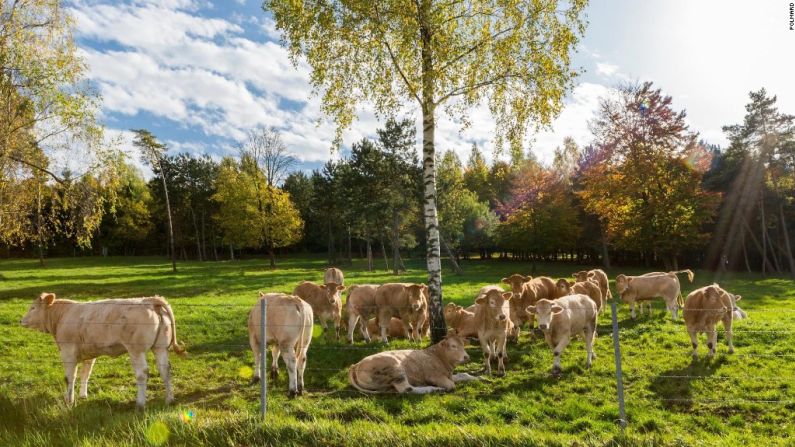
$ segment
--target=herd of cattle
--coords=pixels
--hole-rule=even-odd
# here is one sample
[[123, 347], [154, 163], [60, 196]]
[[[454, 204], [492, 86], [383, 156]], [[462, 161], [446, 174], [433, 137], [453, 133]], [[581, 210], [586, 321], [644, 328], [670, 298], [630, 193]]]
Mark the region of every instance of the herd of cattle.
[[[500, 281], [511, 288], [506, 292], [499, 284], [481, 287], [472, 305], [466, 308], [449, 302], [444, 309], [444, 317], [450, 331], [443, 341], [421, 350], [392, 350], [371, 355], [348, 368], [349, 381], [354, 388], [367, 393], [394, 392], [426, 393], [453, 389], [456, 382], [479, 379], [469, 374], [453, 374], [455, 366], [470, 361], [464, 347], [468, 338], [477, 338], [483, 351], [485, 372], [492, 375], [492, 363], [496, 362], [498, 376], [505, 373], [507, 340], [518, 342], [521, 329], [527, 322], [532, 335], [535, 319], [553, 353], [553, 374], [561, 373], [560, 356], [574, 336], [582, 335], [587, 349], [586, 366], [591, 367], [598, 317], [612, 296], [607, 275], [600, 269], [574, 273], [575, 281], [514, 274]], [[419, 341], [428, 335], [430, 327], [428, 286], [421, 284], [400, 283], [353, 285], [347, 289], [347, 302], [342, 305], [342, 292], [346, 290], [342, 270], [331, 268], [326, 271], [322, 285], [304, 281], [294, 289], [293, 294], [260, 292], [260, 299], [250, 311], [248, 322], [249, 341], [255, 360], [254, 379], [260, 380], [261, 344], [270, 345], [272, 354], [271, 376], [277, 375], [279, 357], [283, 356], [288, 371], [290, 396], [301, 395], [304, 389], [304, 373], [315, 317], [330, 337], [339, 338], [343, 329], [352, 344], [357, 325], [364, 340], [370, 343], [371, 333], [377, 332], [385, 344], [392, 337]], [[96, 358], [101, 355], [116, 356], [129, 352], [137, 381], [137, 406], [144, 407], [148, 376], [147, 351], [152, 350], [165, 387], [167, 404], [173, 400], [168, 352], [172, 348], [181, 355], [185, 349], [177, 342], [175, 318], [170, 306], [162, 297], [115, 299], [87, 302], [57, 299], [55, 293], [43, 293], [32, 304], [21, 322], [22, 326], [52, 334], [59, 349], [67, 386], [65, 400], [70, 406], [74, 401], [75, 379], [80, 365], [80, 397], [86, 397], [89, 378]], [[693, 356], [697, 356], [697, 334], [706, 333], [710, 357], [716, 353], [716, 323], [723, 322], [729, 353], [733, 353], [732, 320], [747, 317], [737, 304], [741, 297], [728, 292], [716, 284], [697, 289], [682, 300], [678, 275], [685, 272], [692, 283], [694, 274], [689, 270], [670, 272], [654, 272], [638, 276], [618, 275], [615, 280], [616, 288], [623, 301], [629, 304], [632, 318], [636, 318], [635, 303], [639, 303], [641, 315], [646, 302], [651, 315], [651, 299], [662, 298], [673, 319], [677, 320], [680, 306], [692, 342]], [[261, 337], [262, 300], [266, 310], [265, 341]]]

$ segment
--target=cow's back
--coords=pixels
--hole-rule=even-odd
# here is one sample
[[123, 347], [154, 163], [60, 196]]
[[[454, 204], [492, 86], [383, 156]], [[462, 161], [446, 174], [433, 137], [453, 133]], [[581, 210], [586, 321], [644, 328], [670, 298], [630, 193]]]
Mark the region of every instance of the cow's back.
[[732, 311], [732, 304], [729, 298], [722, 294], [718, 297], [708, 296], [705, 287], [692, 292], [686, 297], [683, 313], [683, 318], [687, 327], [697, 329], [715, 325], [719, 321]]
[[384, 307], [391, 307], [397, 309], [406, 308], [409, 306], [407, 290], [406, 292], [405, 286], [409, 284], [397, 283], [388, 283], [382, 285], [376, 289], [375, 298], [375, 303], [379, 308]]
[[629, 285], [629, 289], [634, 292], [637, 297], [642, 298], [651, 298], [657, 296], [662, 296], [675, 295], [679, 293], [680, 287], [678, 279], [674, 274], [665, 274], [631, 277], [632, 279]]
[[316, 311], [330, 306], [330, 304], [323, 289], [319, 286], [309, 281], [304, 281], [294, 288], [293, 295], [294, 295], [299, 297], [306, 302]]
[[564, 330], [568, 329], [572, 335], [580, 333], [591, 324], [595, 324], [597, 312], [596, 305], [591, 298], [586, 295], [580, 294], [572, 294], [556, 299], [555, 302], [564, 308], [564, 313], [569, 317], [566, 319], [562, 319], [561, 323], [568, 326], [567, 328], [558, 328]]
[[275, 342], [281, 344], [295, 345], [301, 343], [305, 345], [311, 341], [313, 312], [310, 305], [297, 296], [292, 296], [281, 293], [270, 293], [261, 297], [250, 311], [248, 323], [249, 334], [259, 343], [261, 343], [261, 312], [262, 300], [266, 300], [266, 342]]
[[375, 296], [379, 285], [365, 284], [363, 285], [354, 285], [350, 286], [346, 303], [346, 308], [351, 309], [355, 309], [360, 313], [369, 313], [374, 311], [375, 305]]

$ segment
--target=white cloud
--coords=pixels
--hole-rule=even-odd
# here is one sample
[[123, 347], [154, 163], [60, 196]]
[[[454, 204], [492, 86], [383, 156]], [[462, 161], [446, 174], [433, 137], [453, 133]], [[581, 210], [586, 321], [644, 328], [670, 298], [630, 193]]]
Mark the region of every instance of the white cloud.
[[597, 62], [596, 65], [596, 70], [598, 74], [608, 77], [612, 76], [617, 73], [619, 68], [618, 65], [610, 64], [609, 63]]

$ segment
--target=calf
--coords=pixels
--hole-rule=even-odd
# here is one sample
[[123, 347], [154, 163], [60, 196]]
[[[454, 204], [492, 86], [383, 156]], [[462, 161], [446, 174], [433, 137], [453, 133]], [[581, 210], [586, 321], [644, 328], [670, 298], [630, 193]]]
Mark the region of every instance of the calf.
[[697, 359], [698, 337], [699, 332], [707, 334], [707, 345], [709, 349], [709, 356], [714, 356], [717, 345], [717, 337], [716, 324], [721, 321], [724, 327], [726, 340], [729, 348], [728, 352], [732, 354], [734, 350], [732, 339], [732, 324], [734, 319], [743, 319], [747, 315], [735, 304], [741, 299], [741, 295], [734, 295], [724, 290], [717, 283], [692, 291], [686, 298], [683, 311], [683, 318], [692, 342], [693, 350], [692, 357]]
[[398, 317], [402, 322], [410, 340], [419, 342], [426, 323], [425, 318], [428, 312], [426, 295], [428, 287], [423, 284], [389, 283], [378, 287], [375, 294], [375, 302], [377, 309], [377, 317], [381, 332], [382, 341], [388, 344], [388, 328], [392, 317]]
[[573, 336], [580, 334], [584, 336], [587, 353], [586, 360], [586, 367], [590, 368], [594, 357], [593, 344], [596, 336], [597, 316], [596, 305], [590, 297], [580, 294], [575, 294], [562, 297], [555, 300], [542, 299], [534, 306], [528, 306], [527, 311], [537, 315], [540, 329], [544, 332], [545, 339], [553, 351], [554, 362], [553, 363], [552, 374], [559, 374], [561, 370], [561, 355]]
[[304, 382], [304, 371], [306, 366], [307, 352], [312, 339], [313, 319], [313, 312], [311, 306], [297, 296], [293, 296], [280, 293], [270, 293], [266, 294], [259, 292], [259, 299], [249, 313], [248, 324], [249, 342], [255, 358], [255, 368], [254, 377], [255, 381], [260, 380], [260, 371], [262, 359], [260, 353], [263, 341], [261, 335], [261, 301], [265, 300], [266, 308], [266, 328], [264, 344], [271, 345], [272, 360], [271, 375], [274, 380], [278, 375], [278, 362], [280, 355], [284, 353], [284, 359], [288, 372], [288, 395], [292, 397], [303, 394]]
[[583, 271], [577, 272], [572, 275], [576, 280], [578, 282], [592, 281], [596, 282], [599, 286], [603, 302], [605, 302], [613, 296], [609, 286], [609, 280], [605, 272], [600, 269], [594, 269], [589, 271]]
[[453, 375], [453, 371], [456, 366], [469, 361], [469, 355], [465, 352], [463, 339], [456, 335], [448, 335], [443, 341], [422, 350], [406, 350], [386, 351], [371, 355], [350, 367], [348, 373], [350, 384], [358, 390], [367, 393], [383, 393], [390, 392], [423, 394], [438, 391], [449, 391], [455, 389], [455, 383], [470, 380], [477, 380], [477, 378], [465, 373]]
[[505, 374], [505, 360], [507, 356], [505, 350], [507, 337], [512, 328], [510, 316], [510, 306], [509, 302], [513, 297], [513, 292], [504, 292], [499, 286], [491, 285], [482, 287], [475, 301], [474, 323], [477, 329], [477, 335], [484, 353], [485, 369], [488, 374], [492, 374], [491, 362], [493, 358], [497, 358], [498, 368], [497, 374], [501, 376]]
[[[406, 331], [402, 321], [398, 318], [392, 317], [390, 320], [388, 328], [388, 336], [391, 338], [407, 338], [408, 334]], [[372, 318], [368, 320], [366, 325], [369, 332], [373, 333], [377, 333], [381, 330], [378, 322], [376, 318]]]
[[589, 296], [597, 306], [598, 312], [601, 312], [604, 307], [605, 301], [600, 289], [600, 286], [595, 282], [590, 280], [574, 282], [570, 282], [564, 279], [559, 279], [556, 284], [559, 296], [564, 296], [574, 294], [583, 294]]
[[54, 293], [42, 293], [39, 298], [35, 299], [21, 322], [21, 326], [51, 334], [58, 346], [66, 380], [65, 400], [67, 405], [74, 404], [74, 387], [78, 363], [82, 364], [81, 373], [80, 397], [87, 397], [87, 385], [97, 356], [106, 355], [113, 357], [129, 353], [136, 377], [137, 389], [136, 405], [139, 409], [145, 407], [147, 382], [149, 372], [146, 354], [150, 349], [154, 354], [158, 369], [165, 387], [167, 405], [174, 400], [172, 388], [168, 351], [172, 346], [179, 355], [185, 352], [177, 343], [175, 319], [170, 306], [164, 298], [158, 296], [143, 298], [103, 300], [83, 303], [57, 298]]
[[683, 303], [680, 285], [677, 274], [687, 272], [689, 280], [693, 282], [693, 273], [689, 269], [670, 272], [655, 272], [639, 276], [629, 276], [621, 274], [616, 277], [616, 287], [623, 301], [630, 305], [631, 317], [635, 320], [635, 302], [650, 300], [657, 297], [662, 297], [675, 322], [678, 318], [678, 309]]
[[513, 329], [510, 335], [513, 340], [518, 341], [520, 333], [521, 327], [525, 322], [529, 322], [529, 328], [532, 334], [534, 322], [534, 316], [526, 312], [527, 306], [535, 304], [540, 299], [553, 299], [557, 297], [558, 293], [556, 289], [555, 283], [550, 277], [539, 277], [535, 278], [518, 274], [514, 274], [501, 280], [501, 282], [509, 284], [513, 293], [513, 297], [510, 301], [510, 317], [513, 325]]
[[[445, 307], [444, 312], [444, 316], [447, 326], [453, 330], [455, 334], [463, 338], [472, 337], [477, 337], [477, 326], [476, 324], [474, 310], [469, 310], [453, 303], [448, 303]], [[474, 305], [473, 308], [478, 306]]]
[[324, 284], [328, 284], [333, 283], [339, 285], [344, 285], [344, 277], [343, 273], [340, 269], [332, 267], [327, 269], [324, 274]]
[[333, 324], [333, 333], [338, 341], [339, 337], [342, 304], [341, 303], [341, 292], [346, 288], [342, 285], [331, 283], [318, 285], [308, 281], [303, 281], [293, 290], [293, 295], [300, 297], [310, 305], [320, 324], [327, 336], [331, 334], [331, 325]]
[[365, 324], [371, 317], [377, 315], [377, 308], [375, 302], [375, 295], [379, 285], [366, 284], [362, 285], [353, 285], [348, 290], [348, 296], [345, 307], [347, 315], [347, 321], [348, 341], [353, 344], [353, 335], [357, 322], [361, 323], [360, 330], [365, 341], [370, 342], [371, 338], [368, 324]]

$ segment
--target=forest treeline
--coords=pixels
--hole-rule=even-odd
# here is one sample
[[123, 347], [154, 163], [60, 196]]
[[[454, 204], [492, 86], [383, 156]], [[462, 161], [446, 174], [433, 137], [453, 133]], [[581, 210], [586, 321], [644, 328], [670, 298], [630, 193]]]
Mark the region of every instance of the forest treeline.
[[[593, 264], [634, 264], [672, 268], [682, 266], [795, 273], [791, 237], [795, 188], [795, 117], [778, 111], [775, 98], [763, 89], [750, 93], [744, 121], [723, 127], [729, 143], [725, 148], [703, 144], [687, 123], [685, 112], [674, 108], [671, 99], [650, 83], [623, 85], [603, 99], [590, 124], [593, 138], [590, 145], [581, 148], [569, 137], [556, 149], [552, 163], [541, 163], [530, 154], [514, 154], [509, 161], [495, 155], [490, 163], [481, 149], [473, 145], [464, 161], [451, 148], [437, 157], [438, 207], [442, 248], [453, 268], [460, 271], [460, 261], [475, 257], [483, 259], [560, 260]], [[32, 170], [25, 176], [25, 164], [4, 163], [0, 187], [0, 240], [3, 256], [119, 255], [171, 254], [170, 233], [175, 259], [221, 260], [243, 255], [268, 254], [273, 265], [279, 253], [296, 252], [326, 253], [330, 264], [343, 264], [355, 258], [366, 258], [370, 267], [400, 270], [406, 257], [424, 256], [423, 188], [414, 121], [389, 119], [374, 137], [356, 142], [337, 159], [312, 172], [301, 172], [275, 129], [254, 129], [237, 154], [220, 160], [183, 153], [173, 154], [147, 130], [136, 130], [136, 141], [154, 175], [147, 181], [131, 161], [118, 156], [107, 162], [115, 175], [85, 175], [73, 179], [68, 171], [53, 179]]]

